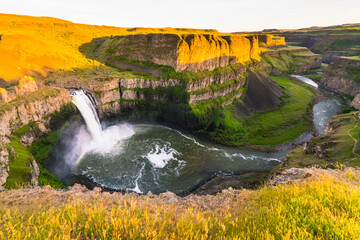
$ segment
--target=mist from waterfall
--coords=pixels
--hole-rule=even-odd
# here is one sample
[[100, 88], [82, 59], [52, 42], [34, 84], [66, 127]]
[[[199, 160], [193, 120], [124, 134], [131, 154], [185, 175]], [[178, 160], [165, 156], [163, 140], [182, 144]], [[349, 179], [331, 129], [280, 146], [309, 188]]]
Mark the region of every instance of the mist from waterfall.
[[98, 116], [94, 105], [95, 101], [81, 89], [77, 90], [71, 90], [71, 97], [73, 102], [79, 110], [86, 123], [86, 128], [81, 127], [75, 131], [71, 143], [71, 148], [67, 154], [67, 161], [69, 165], [76, 165], [86, 153], [95, 153], [104, 155], [109, 153], [116, 145], [121, 145], [121, 140], [131, 137], [134, 133], [134, 131], [130, 125], [126, 124], [118, 124], [103, 129]]

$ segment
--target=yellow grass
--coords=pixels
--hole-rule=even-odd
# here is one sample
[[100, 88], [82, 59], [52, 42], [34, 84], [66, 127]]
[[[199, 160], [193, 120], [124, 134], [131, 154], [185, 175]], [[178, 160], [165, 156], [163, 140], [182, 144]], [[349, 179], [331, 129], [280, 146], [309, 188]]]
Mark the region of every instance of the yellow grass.
[[[126, 28], [80, 24], [76, 24], [71, 22], [59, 19], [46, 17], [36, 17], [5, 14], [0, 14], [0, 35], [2, 35], [0, 42], [0, 78], [8, 82], [15, 82], [24, 75], [45, 76], [49, 71], [58, 69], [71, 70], [74, 68], [86, 68], [93, 65], [98, 65], [101, 63], [89, 59], [79, 52], [79, 48], [82, 44], [90, 42], [94, 38], [104, 37], [114, 35], [147, 34], [151, 33], [191, 34], [196, 34], [231, 35], [229, 34], [222, 34], [215, 30], [192, 29], [158, 28]], [[252, 58], [259, 58], [258, 53], [258, 47], [254, 45], [253, 50], [250, 54]], [[280, 43], [275, 36], [269, 36], [269, 39], [276, 39], [272, 43]], [[236, 51], [243, 51], [239, 47]], [[244, 38], [248, 45], [249, 40]], [[236, 34], [240, 40], [240, 34]]]
[[160, 29], [142, 28], [130, 29], [115, 27], [78, 24], [63, 20], [53, 18], [22, 16], [18, 15], [0, 14], [0, 34], [2, 34], [2, 40], [0, 40], [0, 77], [6, 81], [17, 80], [22, 76], [27, 74], [42, 75], [46, 74], [50, 69], [65, 69], [80, 68], [97, 63], [88, 59], [77, 50], [84, 43], [89, 42], [94, 38], [115, 35], [124, 35], [144, 33], [174, 33], [178, 34], [195, 33], [218, 33], [214, 30], [176, 29], [170, 28]]
[[[58, 200], [64, 203], [56, 203], [56, 199], [61, 197], [61, 193], [56, 193], [51, 197], [36, 199], [37, 194], [20, 198], [17, 202], [13, 195], [14, 191], [0, 193], [0, 238], [13, 239], [186, 239], [358, 239], [360, 235], [360, 202], [359, 177], [351, 170], [342, 173], [342, 180], [327, 176], [316, 178], [309, 178], [306, 182], [272, 187], [264, 187], [259, 190], [232, 194], [224, 194], [211, 198], [221, 202], [228, 202], [226, 206], [215, 208], [191, 204], [191, 197], [184, 201], [175, 204], [164, 201], [159, 197], [148, 198], [131, 195], [124, 195], [110, 198], [110, 195], [100, 194], [93, 198], [74, 194], [65, 200]], [[210, 205], [212, 200], [205, 203]]]

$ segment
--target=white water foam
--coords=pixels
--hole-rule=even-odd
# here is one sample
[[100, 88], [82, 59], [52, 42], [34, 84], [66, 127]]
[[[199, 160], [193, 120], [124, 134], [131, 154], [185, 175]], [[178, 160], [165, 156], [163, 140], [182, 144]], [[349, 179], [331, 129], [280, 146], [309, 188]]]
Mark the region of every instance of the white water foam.
[[270, 158], [254, 155], [246, 156], [240, 153], [236, 153], [232, 154], [231, 155], [225, 152], [225, 156], [229, 158], [237, 157], [241, 157], [244, 160], [252, 160], [259, 159], [267, 161], [276, 161], [280, 162], [282, 161], [281, 158], [277, 159], [279, 158], [275, 158], [269, 157]]
[[127, 190], [133, 191], [140, 194], [144, 193], [140, 190], [138, 183], [138, 180], [142, 177], [142, 173], [144, 169], [145, 165], [146, 164], [143, 164], [140, 170], [138, 175], [137, 176], [135, 180], [135, 187], [133, 189], [129, 189]]
[[167, 145], [166, 146], [162, 148], [158, 145], [155, 145], [155, 149], [151, 149], [153, 150], [146, 155], [142, 157], [144, 157], [150, 161], [154, 168], [163, 168], [167, 165], [170, 160], [177, 160], [175, 156], [173, 155], [180, 155], [176, 150], [172, 148]]

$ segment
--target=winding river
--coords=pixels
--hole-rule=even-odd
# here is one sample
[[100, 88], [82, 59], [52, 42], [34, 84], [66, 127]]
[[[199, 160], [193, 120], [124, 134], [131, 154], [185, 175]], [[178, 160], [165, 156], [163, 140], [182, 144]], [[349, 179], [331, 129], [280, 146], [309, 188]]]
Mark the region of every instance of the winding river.
[[297, 75], [293, 75], [291, 76], [307, 84], [316, 88], [324, 95], [324, 99], [323, 99], [313, 106], [313, 117], [314, 125], [316, 129], [318, 134], [322, 134], [325, 128], [331, 117], [340, 113], [344, 104], [343, 100], [340, 96], [330, 91], [325, 89], [320, 86], [315, 82], [309, 78], [303, 76]]

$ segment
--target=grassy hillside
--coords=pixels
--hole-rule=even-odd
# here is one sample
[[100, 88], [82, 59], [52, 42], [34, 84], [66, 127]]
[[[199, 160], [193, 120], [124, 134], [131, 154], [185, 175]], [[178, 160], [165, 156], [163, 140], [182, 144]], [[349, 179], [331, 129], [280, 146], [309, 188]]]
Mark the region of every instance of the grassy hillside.
[[64, 192], [55, 191], [47, 188], [43, 189], [13, 190], [0, 193], [0, 238], [5, 239], [158, 239], [342, 239], [357, 239], [360, 234], [360, 226], [358, 222], [360, 215], [360, 178], [359, 171], [350, 170], [344, 171], [321, 172], [315, 177], [310, 177], [304, 182], [275, 186], [266, 186], [254, 191], [248, 191], [226, 190], [215, 196], [190, 196], [182, 198], [169, 194], [165, 194], [158, 196], [139, 196], [132, 194], [113, 194], [84, 191], [80, 188]]
[[311, 139], [307, 146], [307, 150], [304, 150], [304, 146], [299, 146], [288, 154], [284, 162], [275, 169], [275, 171], [280, 171], [294, 167], [307, 167], [318, 166], [325, 167], [329, 165], [343, 164], [347, 166], [356, 167], [360, 166], [360, 147], [358, 143], [360, 136], [359, 134], [360, 130], [358, 112], [353, 112], [351, 113], [334, 116], [329, 123], [331, 130], [327, 133]]
[[35, 17], [5, 14], [0, 14], [0, 33], [1, 37], [0, 44], [0, 79], [7, 81], [17, 80], [20, 77], [26, 74], [37, 75], [43, 75], [50, 70], [80, 68], [99, 63], [88, 59], [79, 52], [78, 48], [83, 44], [89, 42], [94, 38], [103, 37], [113, 35], [123, 35], [145, 33], [173, 33], [177, 34], [198, 33], [209, 33], [216, 34], [217, 30], [185, 29], [179, 29], [167, 28], [163, 29], [141, 28], [125, 28], [77, 24], [67, 21], [53, 18], [43, 17]]

